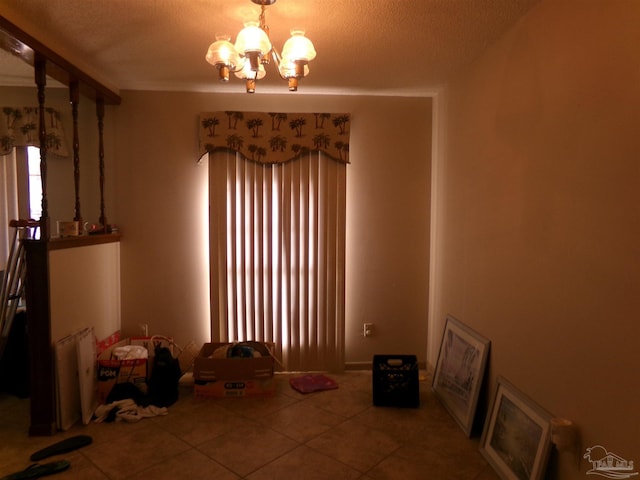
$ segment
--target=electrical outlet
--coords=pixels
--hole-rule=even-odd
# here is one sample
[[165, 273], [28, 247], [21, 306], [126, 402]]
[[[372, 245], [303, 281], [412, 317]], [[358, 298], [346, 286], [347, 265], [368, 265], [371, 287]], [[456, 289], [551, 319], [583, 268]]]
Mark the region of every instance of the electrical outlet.
[[363, 336], [365, 337], [369, 337], [373, 335], [373, 323], [364, 323], [363, 326]]

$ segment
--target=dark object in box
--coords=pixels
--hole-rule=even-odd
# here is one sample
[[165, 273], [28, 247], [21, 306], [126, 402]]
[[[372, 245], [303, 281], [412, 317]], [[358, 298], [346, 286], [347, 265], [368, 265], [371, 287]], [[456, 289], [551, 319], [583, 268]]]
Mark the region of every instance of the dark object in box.
[[[242, 380], [269, 379], [273, 377], [274, 371], [274, 359], [271, 355], [250, 358], [236, 357], [213, 358], [212, 355], [217, 349], [232, 344], [228, 343], [205, 343], [202, 347], [198, 355], [194, 358], [193, 376], [196, 381], [213, 382], [221, 380]], [[275, 344], [267, 342], [263, 342], [266, 348], [273, 352]]]
[[419, 394], [419, 372], [416, 355], [374, 355], [372, 376], [373, 386], [373, 406], [384, 406], [418, 408], [420, 403]]

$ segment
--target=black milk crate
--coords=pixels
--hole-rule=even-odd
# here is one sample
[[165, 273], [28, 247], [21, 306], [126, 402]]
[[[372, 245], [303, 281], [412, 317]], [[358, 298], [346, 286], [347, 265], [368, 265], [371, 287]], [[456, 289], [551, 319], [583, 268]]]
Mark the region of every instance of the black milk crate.
[[419, 371], [416, 355], [374, 355], [372, 376], [373, 384], [373, 406], [384, 406], [418, 408], [420, 403], [419, 394]]

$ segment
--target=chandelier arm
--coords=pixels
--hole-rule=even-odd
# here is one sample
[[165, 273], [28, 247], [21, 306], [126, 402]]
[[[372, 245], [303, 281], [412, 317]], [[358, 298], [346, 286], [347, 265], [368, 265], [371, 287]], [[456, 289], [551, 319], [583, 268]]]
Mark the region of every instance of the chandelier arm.
[[282, 59], [279, 53], [275, 47], [276, 46], [272, 46], [271, 54], [272, 58], [275, 62], [276, 70], [278, 74], [282, 80], [288, 80], [288, 78], [282, 75], [281, 70], [280, 72], [280, 67]]

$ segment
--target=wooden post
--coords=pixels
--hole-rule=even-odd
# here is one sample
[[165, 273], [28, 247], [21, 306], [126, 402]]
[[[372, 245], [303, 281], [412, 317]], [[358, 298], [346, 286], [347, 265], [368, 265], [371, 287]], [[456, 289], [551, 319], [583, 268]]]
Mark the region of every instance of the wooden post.
[[82, 228], [83, 221], [81, 213], [80, 190], [80, 166], [79, 143], [78, 120], [79, 90], [79, 82], [74, 80], [70, 82], [69, 87], [70, 101], [72, 110], [73, 128], [73, 157], [74, 175], [75, 197], [75, 213], [74, 220], [79, 222], [80, 228]]
[[99, 147], [99, 170], [100, 192], [100, 215], [99, 222], [104, 228], [104, 233], [107, 233], [107, 219], [105, 213], [104, 190], [105, 177], [104, 158], [104, 144], [103, 140], [104, 118], [104, 98], [101, 96], [97, 96], [96, 101], [96, 110], [98, 121]]
[[53, 435], [56, 430], [56, 407], [54, 373], [54, 362], [51, 333], [50, 316], [49, 262], [48, 241], [42, 238], [38, 240], [24, 240], [23, 244], [25, 248], [27, 275], [25, 286], [25, 293], [27, 306], [28, 342], [30, 353], [29, 357], [30, 381], [30, 420], [29, 435], [36, 436], [44, 436]]
[[50, 224], [48, 208], [47, 187], [47, 137], [46, 128], [45, 105], [46, 67], [46, 59], [40, 55], [36, 54], [34, 61], [35, 81], [37, 88], [37, 93], [39, 109], [39, 128], [40, 158], [40, 165], [42, 189], [42, 213], [40, 221], [40, 234], [42, 239], [46, 239], [50, 238]]

